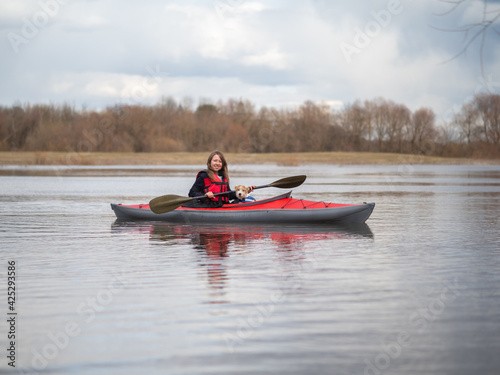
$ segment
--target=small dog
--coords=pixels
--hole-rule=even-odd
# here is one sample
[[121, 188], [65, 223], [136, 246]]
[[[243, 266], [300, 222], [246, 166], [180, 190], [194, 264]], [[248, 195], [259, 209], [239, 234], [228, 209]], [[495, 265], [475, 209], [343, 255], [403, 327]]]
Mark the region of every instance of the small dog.
[[246, 201], [246, 198], [248, 198], [253, 201], [256, 200], [253, 198], [248, 196], [250, 189], [246, 187], [241, 185], [237, 185], [236, 187], [235, 185], [235, 192], [237, 199], [238, 200], [233, 203], [241, 203]]
[[239, 201], [244, 201], [246, 197], [247, 198], [249, 191], [250, 190], [246, 187], [241, 185], [237, 185], [236, 187], [235, 185], [235, 192], [236, 196]]

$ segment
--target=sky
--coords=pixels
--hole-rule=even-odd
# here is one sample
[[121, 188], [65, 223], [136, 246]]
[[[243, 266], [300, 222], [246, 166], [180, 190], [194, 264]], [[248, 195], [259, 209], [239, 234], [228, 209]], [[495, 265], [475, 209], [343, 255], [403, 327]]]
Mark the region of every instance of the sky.
[[99, 0], [1, 0], [0, 8], [0, 105], [9, 106], [18, 103], [70, 104], [76, 107], [99, 110], [117, 104], [153, 105], [168, 97], [185, 104], [216, 103], [220, 100], [243, 99], [254, 103], [256, 107], [294, 108], [307, 101], [328, 104], [334, 110], [354, 102], [382, 98], [406, 105], [412, 110], [428, 106], [443, 120], [479, 92], [500, 93], [500, 16], [485, 33], [476, 28], [465, 34], [464, 27], [481, 22], [486, 12], [486, 19], [491, 20], [500, 13], [500, 1], [463, 0], [456, 6], [444, 0], [286, 0], [255, 1], [251, 0], [145, 0], [139, 1]]

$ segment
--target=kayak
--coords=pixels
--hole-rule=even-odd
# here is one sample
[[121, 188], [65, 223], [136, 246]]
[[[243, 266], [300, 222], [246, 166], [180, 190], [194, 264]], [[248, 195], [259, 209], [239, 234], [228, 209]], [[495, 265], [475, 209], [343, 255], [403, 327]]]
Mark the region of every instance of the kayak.
[[227, 204], [218, 208], [205, 208], [179, 207], [169, 212], [158, 214], [152, 212], [148, 204], [128, 205], [111, 203], [111, 207], [119, 220], [144, 220], [191, 224], [192, 223], [253, 223], [310, 224], [347, 223], [364, 223], [370, 216], [376, 203], [347, 204], [330, 203], [291, 198], [291, 192], [288, 193], [266, 199], [245, 203]]
[[218, 208], [206, 208], [180, 207], [167, 213], [157, 214], [153, 213], [148, 204], [130, 205], [116, 204], [112, 203], [111, 207], [118, 219], [127, 220], [143, 220], [160, 221], [176, 223], [266, 223], [314, 224], [337, 223], [364, 223], [370, 216], [376, 203], [350, 204], [343, 204], [312, 201], [301, 199], [295, 199], [291, 197], [291, 192], [274, 197], [247, 203], [227, 204]]

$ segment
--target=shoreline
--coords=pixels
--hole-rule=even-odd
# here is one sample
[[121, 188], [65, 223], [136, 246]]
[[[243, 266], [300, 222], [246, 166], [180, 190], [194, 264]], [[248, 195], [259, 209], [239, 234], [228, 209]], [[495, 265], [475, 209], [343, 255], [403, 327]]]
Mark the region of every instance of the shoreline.
[[[295, 166], [316, 164], [333, 165], [391, 165], [414, 164], [449, 165], [500, 165], [500, 159], [451, 158], [406, 154], [361, 152], [313, 152], [311, 153], [273, 153], [267, 154], [233, 153], [224, 153], [229, 165], [250, 164], [287, 166]], [[163, 153], [122, 153], [112, 152], [108, 153], [102, 152], [91, 153], [61, 152], [0, 152], [0, 166], [13, 165], [27, 166], [32, 165], [80, 165], [85, 166], [100, 165], [204, 165], [210, 152], [203, 152], [191, 153], [185, 152]]]

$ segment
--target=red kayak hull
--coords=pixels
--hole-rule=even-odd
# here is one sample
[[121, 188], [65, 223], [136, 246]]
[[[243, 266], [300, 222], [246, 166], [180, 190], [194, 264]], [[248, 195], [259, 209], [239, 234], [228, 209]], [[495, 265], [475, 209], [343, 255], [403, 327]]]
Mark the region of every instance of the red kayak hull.
[[375, 203], [351, 204], [343, 204], [312, 201], [292, 198], [290, 192], [279, 196], [249, 203], [229, 204], [219, 208], [202, 208], [180, 207], [172, 211], [161, 214], [156, 214], [151, 211], [148, 204], [129, 205], [115, 204], [110, 204], [118, 219], [125, 220], [147, 220], [180, 223], [276, 223], [282, 224], [289, 223], [297, 224], [332, 223], [364, 223], [370, 216], [374, 208]]

